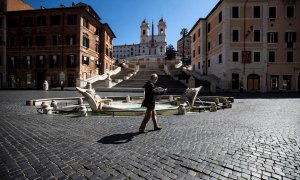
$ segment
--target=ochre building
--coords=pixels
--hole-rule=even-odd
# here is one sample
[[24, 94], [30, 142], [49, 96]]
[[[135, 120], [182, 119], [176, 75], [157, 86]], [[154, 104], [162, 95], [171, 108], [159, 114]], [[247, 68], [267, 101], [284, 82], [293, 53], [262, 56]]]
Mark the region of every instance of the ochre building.
[[205, 77], [210, 77], [215, 80], [217, 90], [230, 91], [265, 92], [288, 91], [300, 91], [300, 25], [299, 21], [300, 17], [300, 0], [220, 0], [218, 3], [205, 18], [199, 18], [192, 28], [189, 33], [191, 37], [191, 55], [193, 71]]
[[[100, 18], [91, 6], [83, 3], [73, 4], [68, 7], [63, 5], [57, 8], [49, 8], [42, 7], [39, 9], [28, 8], [11, 10], [7, 9], [2, 17], [1, 26], [3, 43], [2, 44], [2, 51], [5, 51], [5, 55], [1, 57], [1, 63], [5, 69], [1, 78], [2, 83], [2, 87], [15, 88], [42, 88], [46, 79], [51, 87], [60, 86], [61, 82], [65, 86], [74, 87], [79, 79], [86, 80], [96, 75], [105, 73], [113, 69], [112, 52], [112, 42], [115, 35], [107, 23], [102, 23]], [[16, 1], [14, 7], [22, 1]]]

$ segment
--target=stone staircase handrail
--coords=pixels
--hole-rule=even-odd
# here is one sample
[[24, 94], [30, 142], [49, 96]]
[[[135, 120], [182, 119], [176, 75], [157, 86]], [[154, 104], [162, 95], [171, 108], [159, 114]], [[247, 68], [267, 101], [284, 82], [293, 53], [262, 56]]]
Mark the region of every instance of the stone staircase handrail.
[[175, 63], [174, 67], [175, 65], [175, 68], [180, 68], [182, 65], [182, 61], [180, 59], [178, 63]]

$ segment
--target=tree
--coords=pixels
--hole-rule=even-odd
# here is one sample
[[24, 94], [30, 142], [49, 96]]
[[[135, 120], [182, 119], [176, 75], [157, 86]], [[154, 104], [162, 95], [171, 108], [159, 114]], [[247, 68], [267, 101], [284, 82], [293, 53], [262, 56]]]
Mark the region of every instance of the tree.
[[182, 61], [184, 61], [185, 51], [184, 52], [185, 46], [185, 39], [188, 33], [188, 29], [186, 28], [182, 28], [180, 34], [182, 37], [183, 44], [182, 47]]
[[169, 44], [166, 49], [166, 58], [164, 59], [169, 60], [171, 60], [175, 58], [176, 54], [176, 52], [174, 46], [171, 44]]

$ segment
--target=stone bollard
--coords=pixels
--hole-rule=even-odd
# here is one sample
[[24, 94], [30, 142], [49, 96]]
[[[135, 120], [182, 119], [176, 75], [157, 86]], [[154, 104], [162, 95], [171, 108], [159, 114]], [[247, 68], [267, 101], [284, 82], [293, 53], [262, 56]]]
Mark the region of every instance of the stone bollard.
[[49, 89], [49, 85], [46, 79], [43, 84], [43, 90], [47, 91]]
[[216, 112], [217, 110], [217, 106], [214, 102], [214, 104], [211, 104], [210, 111], [211, 112]]
[[180, 106], [179, 104], [178, 110], [178, 114], [181, 115], [185, 115], [186, 113], [186, 107], [185, 106], [181, 104]]
[[83, 105], [81, 106], [80, 107], [80, 108], [78, 112], [78, 115], [81, 117], [86, 117], [87, 115], [87, 108]]

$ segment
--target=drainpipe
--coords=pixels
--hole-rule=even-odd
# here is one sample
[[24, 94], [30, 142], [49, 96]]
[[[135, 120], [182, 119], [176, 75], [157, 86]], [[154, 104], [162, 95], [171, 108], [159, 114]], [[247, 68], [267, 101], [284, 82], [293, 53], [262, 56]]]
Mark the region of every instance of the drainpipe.
[[[244, 53], [246, 49], [246, 7], [248, 0], [245, 0], [244, 3], [244, 14], [243, 18], [244, 26], [244, 37], [243, 48]], [[245, 76], [245, 62], [243, 62], [244, 66], [243, 67], [243, 73]]]
[[207, 19], [205, 23], [206, 23], [205, 33], [206, 31], [205, 39], [205, 43], [206, 43], [205, 47], [206, 51], [205, 49], [206, 52], [205, 57], [206, 55], [205, 62], [206, 60], [205, 65], [205, 70], [204, 75], [206, 75], [207, 77], [208, 73], [208, 46], [207, 48], [208, 42], [207, 41], [208, 37], [207, 24]]
[[[246, 48], [246, 7], [248, 0], [245, 0], [244, 3], [244, 12], [243, 19], [244, 25], [243, 23], [244, 28], [243, 26], [244, 30], [244, 35], [243, 33], [244, 37], [243, 48], [243, 52], [245, 52]], [[243, 62], [243, 74], [241, 82], [243, 84], [240, 84], [240, 92], [243, 92], [244, 90], [244, 82], [245, 76], [244, 78], [245, 74], [245, 64], [247, 63]]]

